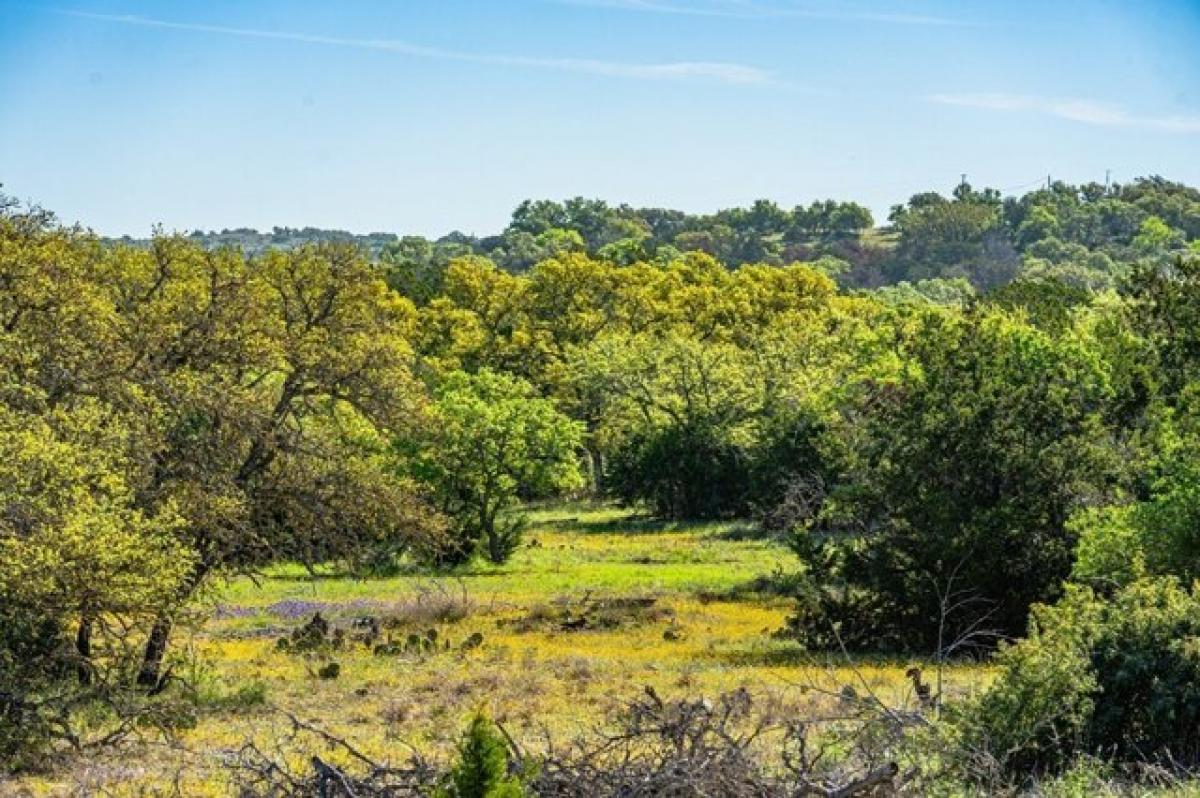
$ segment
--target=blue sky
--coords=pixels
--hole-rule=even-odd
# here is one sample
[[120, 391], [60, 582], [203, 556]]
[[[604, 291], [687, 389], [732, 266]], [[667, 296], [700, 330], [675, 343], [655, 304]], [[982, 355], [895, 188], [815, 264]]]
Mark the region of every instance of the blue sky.
[[146, 235], [157, 222], [169, 229], [288, 225], [441, 234], [452, 230], [498, 232], [516, 203], [527, 197], [597, 196], [615, 202], [708, 211], [769, 197], [787, 206], [826, 197], [862, 200], [882, 218], [889, 206], [922, 189], [950, 189], [965, 171], [972, 183], [1018, 193], [1047, 176], [1076, 181], [1158, 174], [1200, 185], [1200, 0], [955, 2], [882, 0], [343, 0], [317, 3], [294, 0], [51, 0], [41, 3], [0, 0], [0, 179], [5, 191], [108, 234]]

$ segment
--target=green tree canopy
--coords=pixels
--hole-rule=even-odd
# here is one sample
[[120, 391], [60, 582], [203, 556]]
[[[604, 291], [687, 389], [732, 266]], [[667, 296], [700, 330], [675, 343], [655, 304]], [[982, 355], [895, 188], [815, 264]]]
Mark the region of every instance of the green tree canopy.
[[401, 440], [399, 446], [413, 456], [412, 474], [432, 488], [442, 509], [458, 522], [458, 548], [447, 555], [450, 559], [469, 558], [480, 544], [490, 561], [505, 562], [519, 543], [522, 519], [503, 520], [499, 515], [521, 497], [529, 498], [552, 495], [583, 486], [577, 455], [582, 443], [582, 426], [558, 412], [551, 401], [538, 396], [531, 385], [517, 377], [485, 369], [473, 374], [453, 372], [437, 387], [429, 432], [419, 440]]

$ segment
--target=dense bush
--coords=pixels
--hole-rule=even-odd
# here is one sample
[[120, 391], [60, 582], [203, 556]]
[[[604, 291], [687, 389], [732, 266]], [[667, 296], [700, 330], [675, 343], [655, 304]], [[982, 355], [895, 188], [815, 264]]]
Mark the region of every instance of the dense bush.
[[[878, 648], [936, 650], [975, 632], [1014, 636], [1025, 630], [1027, 609], [1033, 602], [1052, 600], [1072, 564], [1075, 537], [1066, 520], [1077, 506], [1102, 494], [1111, 465], [1100, 415], [1110, 391], [1105, 366], [1079, 342], [1046, 334], [999, 312], [920, 312], [901, 338], [902, 364], [897, 378], [865, 382], [857, 400], [847, 404], [845, 432], [853, 459], [812, 523], [798, 533], [816, 538], [805, 547], [831, 545], [837, 554], [833, 576], [855, 608], [842, 619]], [[801, 625], [821, 625], [840, 618], [813, 618]]]
[[839, 463], [839, 442], [830, 435], [826, 423], [810, 408], [791, 408], [758, 413], [751, 423], [731, 424], [720, 415], [695, 415], [635, 430], [609, 458], [606, 482], [608, 492], [628, 503], [645, 502], [657, 516], [675, 519], [705, 519], [773, 515], [784, 501], [791, 485], [798, 481], [830, 482]]
[[976, 764], [987, 761], [1000, 773], [1023, 776], [1059, 770], [1081, 754], [1091, 754], [1127, 763], [1147, 762], [1174, 767], [1200, 766], [1200, 589], [1186, 590], [1170, 578], [1137, 581], [1106, 602], [1087, 588], [1072, 588], [1058, 604], [1037, 608], [1027, 638], [1003, 649], [998, 658], [1000, 672], [996, 680], [958, 719]]
[[41, 706], [40, 699], [55, 681], [69, 679], [74, 676], [67, 659], [62, 656], [66, 642], [63, 631], [53, 619], [10, 604], [0, 604], [0, 729], [0, 763], [4, 763], [4, 769], [19, 769], [36, 764], [55, 738], [55, 709], [62, 710], [63, 706], [48, 708]]
[[[844, 465], [845, 456], [841, 449], [842, 442], [830, 429], [830, 422], [811, 407], [793, 407], [776, 413], [764, 423], [750, 463], [748, 496], [750, 506], [759, 518], [770, 515], [787, 505], [789, 493], [794, 500], [798, 488], [811, 499], [807, 510], [814, 510], [826, 486], [834, 483], [837, 474]], [[790, 530], [809, 518], [806, 513], [803, 518], [775, 519], [773, 531]]]
[[1111, 463], [1100, 415], [1109, 393], [1106, 369], [1086, 347], [1068, 338], [1057, 338], [998, 312], [955, 314], [932, 310], [919, 313], [899, 344], [905, 360], [896, 379], [865, 382], [858, 400], [844, 408], [844, 429], [852, 459], [812, 522], [798, 529], [800, 551], [833, 549], [829, 588], [837, 590], [845, 607], [830, 617], [799, 617], [797, 629], [819, 633], [839, 620], [864, 645], [879, 649], [942, 650], [969, 637], [1020, 635], [1031, 603], [1055, 599], [1062, 580], [1070, 573], [1075, 540], [1067, 521], [1075, 507], [1102, 495]]
[[629, 443], [612, 457], [608, 477], [608, 490], [628, 502], [645, 501], [658, 516], [674, 519], [702, 519], [723, 518], [745, 513], [747, 508], [749, 481], [749, 453], [742, 447], [720, 435], [720, 431], [710, 426], [669, 426], [631, 436]]

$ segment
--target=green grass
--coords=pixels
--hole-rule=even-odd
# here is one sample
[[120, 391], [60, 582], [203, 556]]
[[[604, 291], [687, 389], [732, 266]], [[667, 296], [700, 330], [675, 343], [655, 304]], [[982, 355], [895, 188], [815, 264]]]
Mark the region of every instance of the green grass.
[[[691, 525], [653, 521], [612, 505], [572, 505], [533, 508], [525, 546], [503, 567], [478, 562], [440, 578], [463, 581], [476, 596], [502, 596], [509, 600], [526, 601], [558, 594], [585, 591], [614, 592], [640, 591], [682, 593], [705, 591], [713, 593], [734, 589], [793, 560], [786, 548], [770, 540], [731, 539], [735, 533], [744, 533], [745, 524], [734, 522]], [[418, 573], [391, 577], [354, 579], [321, 569], [316, 577], [299, 565], [272, 567], [260, 580], [236, 579], [218, 591], [221, 603], [245, 606], [266, 606], [289, 598], [334, 602], [401, 597], [429, 584], [430, 576]]]

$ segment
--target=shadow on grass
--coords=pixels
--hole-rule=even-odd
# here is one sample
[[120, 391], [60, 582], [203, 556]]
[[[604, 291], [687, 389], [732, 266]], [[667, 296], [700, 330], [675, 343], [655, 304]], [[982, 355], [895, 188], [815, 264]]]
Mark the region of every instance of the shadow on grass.
[[796, 641], [765, 641], [738, 646], [721, 647], [708, 652], [705, 656], [727, 666], [736, 667], [810, 667], [816, 663], [814, 656]]
[[504, 575], [509, 572], [507, 566], [498, 566], [479, 559], [462, 565], [441, 568], [417, 563], [402, 562], [391, 568], [383, 568], [371, 571], [358, 572], [351, 569], [323, 566], [311, 571], [304, 570], [268, 571], [262, 576], [272, 581], [287, 582], [356, 581], [360, 582], [383, 581], [394, 579], [427, 579], [432, 580]]
[[773, 573], [758, 576], [730, 587], [718, 590], [703, 588], [696, 591], [695, 595], [702, 602], [739, 602], [790, 599], [796, 597], [807, 581], [803, 573], [785, 571], [778, 567]]
[[668, 521], [645, 515], [629, 515], [613, 518], [600, 519], [572, 518], [563, 518], [537, 522], [535, 527], [547, 530], [568, 531], [586, 534], [617, 534], [638, 535], [680, 531], [690, 528], [689, 524], [673, 521]]
[[356, 576], [343, 569], [329, 569], [309, 572], [305, 571], [267, 572], [264, 577], [272, 581], [285, 582], [310, 582], [351, 580], [364, 577]]
[[707, 519], [668, 519], [653, 515], [645, 505], [623, 505], [613, 500], [587, 500], [564, 503], [546, 502], [529, 503], [512, 512], [526, 515], [530, 531], [556, 532], [573, 532], [582, 534], [645, 535], [686, 532], [709, 535], [718, 539], [735, 541], [767, 539], [769, 535], [762, 530], [761, 525], [747, 518]]
[[781, 667], [836, 671], [851, 669], [876, 670], [903, 670], [922, 660], [885, 653], [856, 653], [851, 656], [839, 651], [811, 650], [793, 639], [771, 637], [741, 645], [722, 646], [707, 652], [704, 656], [719, 663], [732, 667]]
[[719, 534], [720, 539], [730, 541], [778, 541], [777, 535], [764, 529], [761, 524], [750, 520], [739, 520], [724, 524], [725, 528]]
[[697, 521], [664, 519], [641, 513], [608, 518], [591, 519], [584, 516], [534, 520], [530, 526], [530, 531], [553, 531], [589, 534], [627, 535], [632, 536], [687, 532], [711, 535], [718, 539], [736, 541], [765, 538], [756, 524], [748, 521]]

